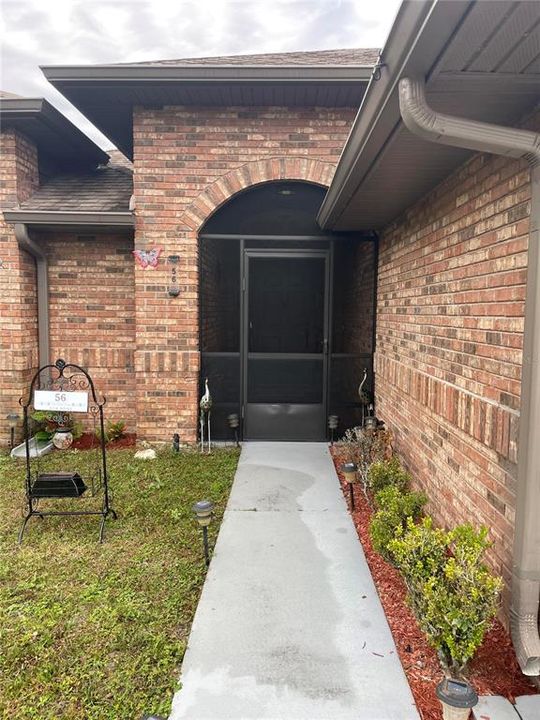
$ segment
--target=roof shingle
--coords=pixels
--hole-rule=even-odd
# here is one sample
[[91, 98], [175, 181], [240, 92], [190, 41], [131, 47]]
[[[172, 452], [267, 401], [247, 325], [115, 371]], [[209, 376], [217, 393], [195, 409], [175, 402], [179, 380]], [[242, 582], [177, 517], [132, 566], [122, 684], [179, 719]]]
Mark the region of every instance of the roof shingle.
[[241, 55], [157, 60], [129, 64], [162, 66], [173, 65], [252, 65], [274, 66], [301, 65], [311, 66], [316, 65], [356, 65], [371, 66], [377, 62], [380, 50], [372, 48], [351, 48], [314, 51], [306, 51]]
[[130, 199], [133, 192], [133, 182], [132, 173], [126, 166], [109, 164], [89, 172], [61, 174], [50, 179], [20, 206], [20, 210], [47, 211], [106, 212], [128, 211]]

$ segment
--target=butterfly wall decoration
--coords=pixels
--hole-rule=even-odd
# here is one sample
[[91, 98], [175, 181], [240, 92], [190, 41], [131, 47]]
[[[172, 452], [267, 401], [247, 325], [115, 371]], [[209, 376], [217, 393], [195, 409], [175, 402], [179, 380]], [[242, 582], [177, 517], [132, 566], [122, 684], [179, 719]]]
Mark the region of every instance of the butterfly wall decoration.
[[135, 256], [136, 260], [140, 267], [144, 269], [149, 268], [156, 268], [162, 251], [161, 247], [148, 250], [136, 250], [132, 251], [133, 255]]

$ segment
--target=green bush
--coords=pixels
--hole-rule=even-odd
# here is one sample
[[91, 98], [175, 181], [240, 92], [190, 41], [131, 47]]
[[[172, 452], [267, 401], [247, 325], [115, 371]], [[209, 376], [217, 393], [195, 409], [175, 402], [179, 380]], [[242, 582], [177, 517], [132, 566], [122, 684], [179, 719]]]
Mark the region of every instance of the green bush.
[[[126, 423], [122, 419], [117, 421], [108, 421], [105, 427], [105, 442], [107, 443], [119, 439], [123, 438], [125, 435]], [[101, 431], [99, 428], [94, 432], [98, 440], [101, 440]]]
[[412, 593], [411, 601], [414, 602], [417, 591], [421, 592], [424, 583], [431, 577], [438, 572], [444, 563], [447, 555], [447, 532], [434, 527], [431, 517], [425, 517], [417, 525], [410, 517], [407, 521], [406, 526], [398, 528], [394, 538], [388, 543], [388, 551], [392, 558], [395, 565], [403, 574]]
[[481, 644], [490, 622], [496, 613], [503, 580], [492, 574], [481, 560], [490, 543], [487, 539], [487, 528], [476, 531], [470, 524], [461, 525], [448, 532], [433, 528], [430, 518], [426, 518], [423, 522], [417, 525], [409, 521], [405, 532], [399, 528], [395, 538], [388, 543], [388, 550], [398, 568], [404, 573], [409, 589], [409, 600], [421, 627], [443, 662], [452, 672], [461, 672]]
[[377, 510], [370, 522], [369, 532], [373, 547], [380, 554], [388, 559], [392, 559], [389, 549], [389, 544], [399, 530], [403, 530], [408, 518], [418, 519], [427, 500], [426, 496], [422, 493], [416, 492], [403, 492], [397, 487], [391, 485], [379, 491], [375, 497], [375, 503]]
[[408, 487], [410, 483], [411, 477], [402, 466], [397, 456], [395, 456], [388, 460], [379, 460], [371, 464], [368, 473], [368, 484], [372, 492], [376, 493], [388, 486], [394, 486], [404, 492]]

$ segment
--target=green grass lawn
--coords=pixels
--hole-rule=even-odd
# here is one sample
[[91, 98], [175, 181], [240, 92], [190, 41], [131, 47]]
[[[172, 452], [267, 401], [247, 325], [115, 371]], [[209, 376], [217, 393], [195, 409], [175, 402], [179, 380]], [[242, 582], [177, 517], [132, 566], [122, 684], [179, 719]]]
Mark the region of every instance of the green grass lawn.
[[[143, 712], [168, 714], [189, 632], [206, 572], [200, 531], [191, 513], [192, 502], [207, 497], [216, 503], [216, 520], [210, 528], [211, 543], [215, 539], [238, 459], [238, 451], [222, 449], [208, 456], [192, 452], [177, 454], [163, 450], [154, 461], [134, 460], [131, 449], [108, 452], [110, 484], [118, 521], [107, 520], [105, 544], [98, 545], [99, 517], [30, 519], [21, 548], [16, 543], [22, 516], [25, 463], [0, 455], [0, 717], [21, 720], [139, 720]], [[85, 471], [85, 464], [94, 465], [93, 451], [64, 453], [42, 459], [42, 468]], [[42, 501], [41, 507], [71, 503], [95, 504], [96, 498], [77, 501]]]

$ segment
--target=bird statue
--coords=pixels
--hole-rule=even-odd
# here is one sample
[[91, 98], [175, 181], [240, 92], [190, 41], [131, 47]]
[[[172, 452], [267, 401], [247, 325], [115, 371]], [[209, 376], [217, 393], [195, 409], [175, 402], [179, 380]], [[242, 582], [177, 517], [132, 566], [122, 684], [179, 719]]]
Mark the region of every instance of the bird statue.
[[208, 382], [208, 378], [205, 378], [205, 391], [199, 403], [200, 411], [200, 429], [201, 453], [204, 452], [204, 440], [205, 414], [207, 417], [207, 451], [209, 455], [211, 451], [211, 426], [210, 422], [212, 403], [212, 399], [209, 388]]
[[363, 388], [367, 380], [368, 372], [367, 368], [363, 368], [363, 375], [362, 379], [358, 388], [358, 393], [360, 401], [362, 408], [362, 427], [364, 424], [365, 416], [365, 412], [366, 406], [370, 405], [371, 401], [371, 398], [367, 391], [364, 391]]

